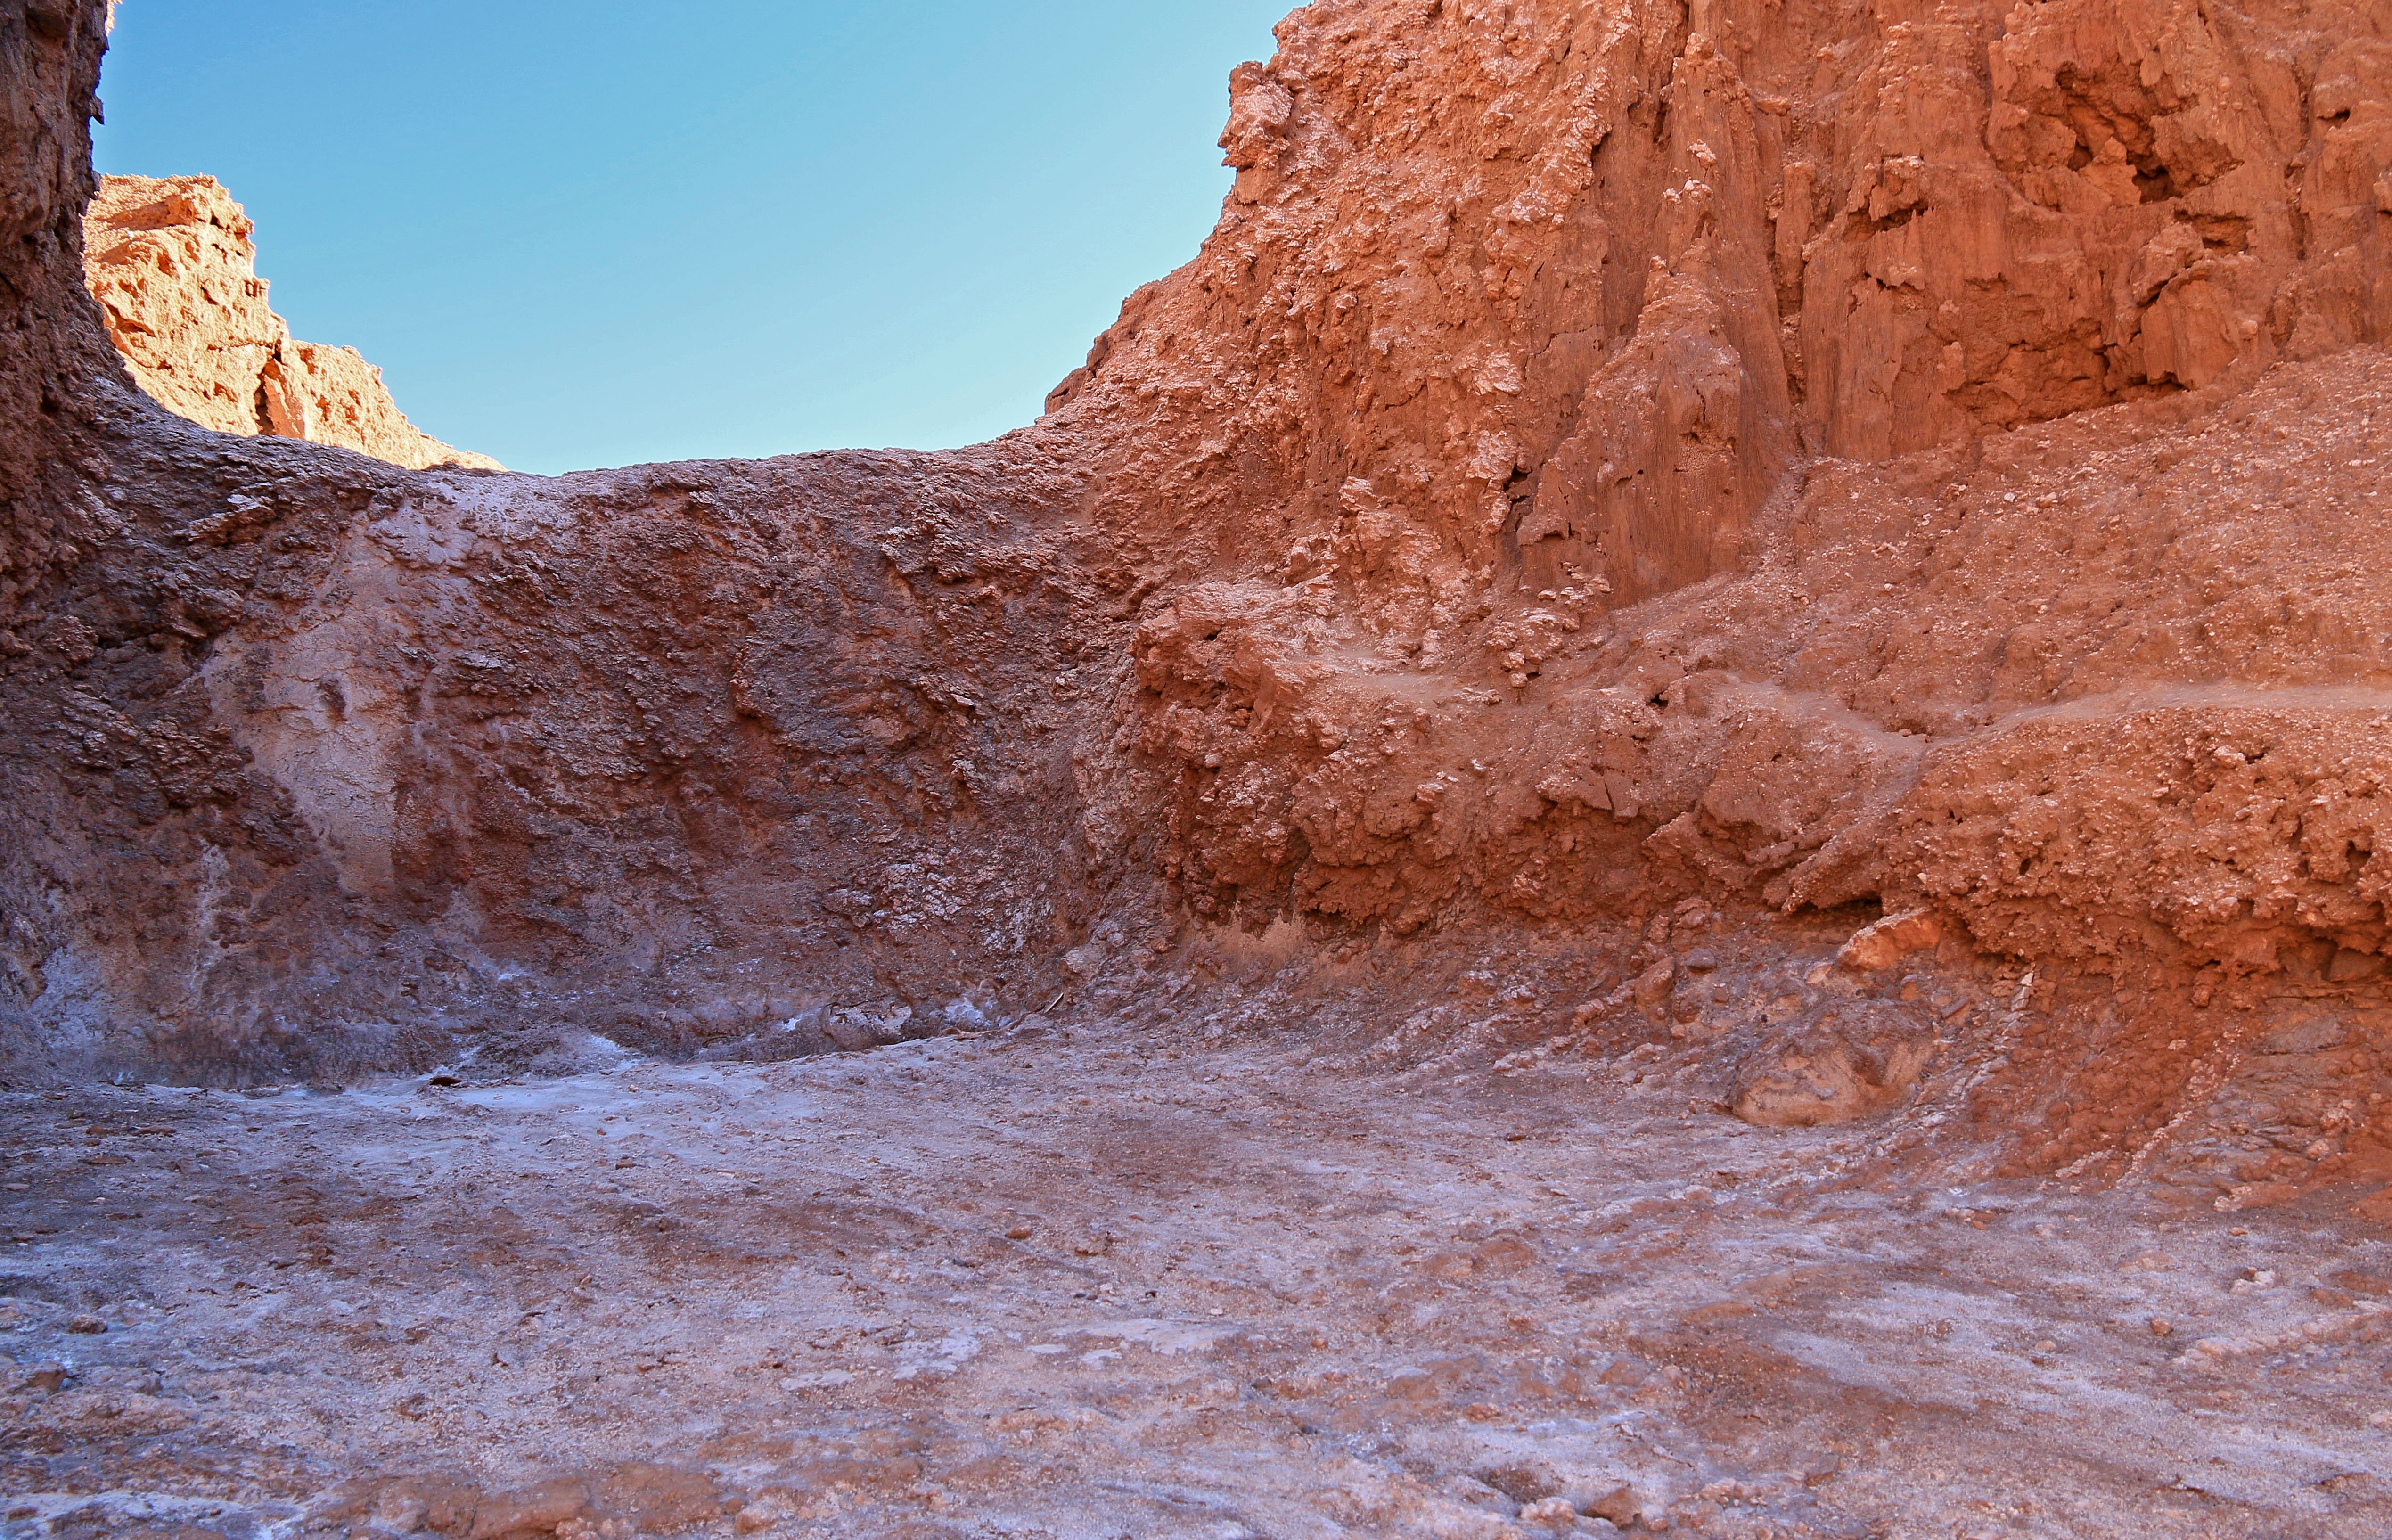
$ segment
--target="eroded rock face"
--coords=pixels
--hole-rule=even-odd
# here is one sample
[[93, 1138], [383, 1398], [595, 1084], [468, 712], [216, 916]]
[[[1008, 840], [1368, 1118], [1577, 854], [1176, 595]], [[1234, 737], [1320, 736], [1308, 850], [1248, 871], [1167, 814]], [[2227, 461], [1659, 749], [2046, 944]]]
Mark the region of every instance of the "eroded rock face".
[[92, 422], [88, 383], [109, 372], [106, 346], [85, 318], [79, 263], [81, 215], [93, 191], [87, 133], [107, 25], [104, 12], [86, 6], [11, 6], [0, 48], [0, 273], [16, 303], [0, 308], [0, 619], [12, 625], [31, 595], [82, 556], [97, 530], [91, 483]]
[[[1139, 631], [1140, 744], [1174, 812], [1173, 876], [1202, 912], [1280, 905], [1416, 926], [1465, 893], [1535, 913], [1580, 912], [1632, 845], [1774, 902], [1836, 903], [1878, 891], [1894, 800], [1930, 739], [2063, 692], [2057, 677], [2027, 677], [2042, 620], [2014, 620], [2006, 677], [1931, 639], [1979, 623], [1965, 593], [2031, 572], [2039, 603], [2169, 544], [2192, 507], [2247, 523], [2252, 504], [2173, 476], [2167, 503], [2136, 490], [2166, 456], [2111, 460], [2109, 486], [2068, 476], [2034, 425], [2112, 408], [2100, 429], [2062, 436], [2082, 455], [2174, 432], [2274, 366], [2384, 342], [2392, 309], [2384, 215], [2383, 4], [2287, 5], [2223, 18], [2189, 4], [1973, 6], [1800, 18], [1754, 5], [1314, 5], [1284, 22], [1275, 60], [1240, 72], [1227, 149], [1241, 176], [1220, 228], [1197, 263], [1138, 294], [1056, 398], [1062, 420], [1108, 432], [1106, 518], [1167, 578]], [[1910, 560], [1883, 571], [1852, 539], [1862, 523], [1891, 536], [1883, 482], [1856, 466], [1887, 465], [1921, 498], [1902, 531]], [[2268, 440], [2245, 446], [2286, 488], [2334, 480], [2346, 463]], [[2182, 569], [2153, 568], [2124, 605], [2141, 615], [2207, 603]], [[2169, 684], [2235, 677], [2233, 667], [2150, 648], [2132, 673]], [[1860, 676], [1839, 662], [1846, 635], [1892, 651]], [[1823, 540], [1871, 569], [1824, 570], [1801, 555]], [[2337, 539], [2375, 540], [2365, 513], [2330, 506]], [[1653, 634], [1687, 604], [1706, 614], [1663, 651]], [[2292, 568], [2245, 568], [2263, 590]]]
[[[837, 456], [540, 480], [446, 473], [417, 480], [369, 462], [270, 439], [214, 440], [157, 421], [156, 437], [119, 474], [179, 492], [121, 508], [145, 533], [22, 636], [6, 685], [20, 789], [7, 855], [36, 902], [11, 906], [16, 985], [49, 1035], [92, 1013], [144, 1022], [154, 1052], [370, 1063], [427, 1015], [551, 1030], [566, 1019], [654, 1049], [788, 1051], [821, 1042], [839, 1006], [872, 1006], [876, 1020], [1033, 990], [1041, 957], [1085, 933], [1069, 739], [1080, 672], [1108, 632], [1098, 598], [1043, 525], [1072, 493], [1070, 474], [1030, 452]], [[665, 981], [697, 958], [715, 983], [693, 994]], [[197, 451], [213, 474], [180, 483], [175, 457]]]
[[268, 305], [266, 282], [255, 275], [252, 223], [218, 182], [203, 176], [102, 178], [84, 221], [85, 272], [106, 330], [140, 389], [177, 414], [222, 433], [274, 435], [346, 448], [411, 469], [448, 465], [499, 470], [497, 461], [448, 446], [413, 427], [395, 405], [378, 372], [354, 350], [296, 341]]
[[[2171, 1101], [2230, 1073], [2240, 1028], [2165, 1013], [2264, 1002], [2280, 984], [2377, 1005], [2387, 933], [2376, 851], [2392, 427], [2384, 4], [2020, 6], [1794, 17], [1758, 6], [1357, 3], [1298, 11], [1274, 60], [1238, 71], [1225, 146], [1237, 187], [1198, 260], [1136, 294], [1034, 427], [953, 455], [839, 454], [536, 477], [384, 466], [271, 434], [229, 437], [157, 411], [110, 372], [74, 247], [80, 182], [21, 164], [11, 282], [38, 295], [7, 355], [12, 419], [0, 761], [8, 1053], [31, 1065], [150, 1064], [180, 1075], [384, 1063], [579, 1028], [675, 1052], [769, 1053], [856, 1045], [1054, 1006], [1152, 1005], [1215, 951], [1294, 970], [1609, 937], [1581, 1016], [1729, 1043], [1721, 978], [1774, 977], [1762, 956], [1712, 972], [1654, 951], [1686, 904], [1737, 913], [1757, 951], [1895, 917], [1839, 967], [1853, 988], [1896, 994], [1943, 968], [2019, 994], [1977, 1051], [2023, 1069], [1973, 1095], [1986, 1121], [2031, 1114], [2087, 1032], [2137, 1055], [2097, 1116], [2053, 1120], [2045, 1159], [2170, 1127]], [[81, 12], [12, 76], [78, 102], [99, 36]], [[1575, 1004], [1488, 974], [1490, 1054]], [[1844, 1056], [1824, 1102], [1858, 1107], [1906, 1074]]]

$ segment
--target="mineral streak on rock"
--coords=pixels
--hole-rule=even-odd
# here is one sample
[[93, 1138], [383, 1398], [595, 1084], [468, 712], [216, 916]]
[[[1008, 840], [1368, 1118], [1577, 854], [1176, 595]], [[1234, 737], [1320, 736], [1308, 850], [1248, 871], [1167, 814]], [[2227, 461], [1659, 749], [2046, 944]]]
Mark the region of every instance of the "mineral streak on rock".
[[107, 333], [140, 389], [177, 414], [222, 433], [267, 434], [343, 447], [415, 470], [442, 465], [501, 469], [494, 460], [454, 449], [415, 429], [396, 409], [378, 372], [352, 349], [295, 341], [266, 302], [267, 284], [255, 275], [252, 223], [214, 177], [104, 177], [84, 220], [85, 271]]

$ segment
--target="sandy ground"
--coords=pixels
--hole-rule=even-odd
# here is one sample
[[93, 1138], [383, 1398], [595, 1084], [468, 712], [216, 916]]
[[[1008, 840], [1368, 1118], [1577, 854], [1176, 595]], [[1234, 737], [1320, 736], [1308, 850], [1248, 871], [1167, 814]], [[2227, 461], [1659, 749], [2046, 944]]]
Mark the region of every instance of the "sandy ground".
[[2129, 1188], [1937, 1181], [1886, 1129], [1763, 1131], [1720, 1115], [1690, 1054], [1551, 1060], [1513, 1075], [1360, 1073], [1302, 1033], [1201, 1048], [1158, 1026], [1031, 1026], [782, 1064], [673, 1065], [630, 1058], [565, 1079], [257, 1093], [116, 1088], [0, 1097], [0, 1482], [7, 1536], [388, 1534], [620, 1536], [687, 1529], [766, 1535], [1491, 1536], [1645, 1530], [1726, 1535], [2377, 1537], [2392, 1532], [2392, 1246], [2331, 1202], [2224, 1215]]

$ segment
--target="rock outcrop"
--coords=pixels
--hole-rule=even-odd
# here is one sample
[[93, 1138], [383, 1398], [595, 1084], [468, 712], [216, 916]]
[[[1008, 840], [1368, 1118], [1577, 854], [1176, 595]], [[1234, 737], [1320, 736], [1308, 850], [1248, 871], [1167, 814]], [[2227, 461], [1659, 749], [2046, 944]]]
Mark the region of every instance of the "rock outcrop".
[[[2385, 5], [2326, 1], [2222, 16], [2189, 3], [1978, 5], [1799, 19], [1760, 5], [1421, 4], [1314, 5], [1283, 23], [1277, 59], [1242, 72], [1225, 147], [1241, 174], [1220, 228], [1196, 263], [1137, 295], [1055, 400], [1061, 420], [1103, 437], [1100, 519], [1159, 581], [1138, 637], [1139, 746], [1174, 811], [1172, 876], [1206, 913], [1259, 902], [1414, 926], [1465, 890], [1533, 913], [1585, 913], [1612, 878], [1657, 856], [1774, 903], [1841, 903], [1918, 880], [1888, 841], [1920, 756], [2010, 712], [2094, 692], [2217, 685], [2281, 666], [2222, 616], [2194, 644], [2145, 642], [2138, 668], [2048, 611], [2096, 607], [2113, 627], [2184, 623], [2224, 594], [2159, 552], [2227, 525], [2306, 550], [2235, 565], [2251, 623], [2328, 548], [2372, 549], [2364, 405], [2379, 385], [2366, 362], [2287, 371], [2282, 388], [2338, 398], [2325, 422], [2294, 406], [2258, 431], [2207, 413], [2273, 369], [2384, 343], [2392, 321]], [[2307, 679], [2356, 681], [2378, 666], [2353, 592], [2346, 650], [2306, 659]], [[1962, 594], [2011, 586], [2044, 608], [1996, 618]]]
[[221, 433], [273, 435], [344, 448], [415, 470], [445, 465], [497, 470], [497, 461], [448, 446], [415, 428], [397, 409], [380, 375], [356, 350], [297, 341], [268, 304], [266, 281], [255, 276], [252, 222], [221, 185], [202, 176], [102, 178], [84, 221], [85, 271], [107, 333], [140, 388], [174, 412]]
[[[1979, 968], [2016, 1000], [1986, 1025], [1972, 1116], [2051, 1168], [2147, 1135], [2220, 1086], [2283, 999], [2382, 1021], [2391, 922], [2372, 864], [2391, 756], [2386, 474], [2392, 441], [2392, 2], [2291, 0], [2231, 13], [2181, 0], [1918, 6], [1798, 16], [1763, 4], [1323, 0], [1282, 22], [1277, 58], [1238, 71], [1225, 143], [1237, 188], [1198, 259], [1134, 295], [1034, 427], [954, 455], [838, 454], [535, 477], [385, 467], [277, 437], [228, 437], [161, 414], [100, 366], [94, 314], [67, 297], [97, 9], [10, 34], [10, 111], [48, 113], [57, 153], [11, 164], [9, 282], [32, 296], [8, 343], [6, 587], [0, 589], [0, 881], [10, 981], [0, 1025], [18, 1062], [228, 1075], [386, 1062], [578, 1026], [679, 1052], [800, 1052], [1054, 1004], [1150, 1000], [1164, 966], [1230, 955], [1332, 969], [1379, 957], [1392, 1010], [1425, 968], [1601, 937], [1652, 991], [1621, 984], [1579, 1019], [1689, 1031], [1717, 985], [1661, 967], [1687, 903], [1744, 916], [1747, 970], [1899, 912], [1927, 939], [1818, 985], [1923, 1012], [1932, 970]], [[1812, 1038], [1760, 1045], [1836, 1115], [1883, 1110], [1929, 1058], [1845, 1043], [1828, 1085]], [[2376, 1074], [2360, 1049], [2319, 1074]]]

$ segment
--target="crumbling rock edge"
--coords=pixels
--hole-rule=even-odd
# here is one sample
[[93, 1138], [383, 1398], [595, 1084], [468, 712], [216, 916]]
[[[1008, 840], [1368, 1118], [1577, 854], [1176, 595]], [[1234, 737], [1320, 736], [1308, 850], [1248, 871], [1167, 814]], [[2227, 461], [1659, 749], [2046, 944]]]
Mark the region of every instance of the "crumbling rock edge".
[[355, 349], [298, 342], [266, 302], [267, 284], [255, 274], [252, 222], [222, 186], [208, 176], [119, 176], [103, 177], [84, 220], [84, 274], [106, 332], [138, 388], [172, 411], [217, 431], [241, 435], [267, 434], [343, 447], [415, 470], [445, 465], [498, 470], [498, 462], [446, 445], [415, 428], [397, 409], [380, 375]]

